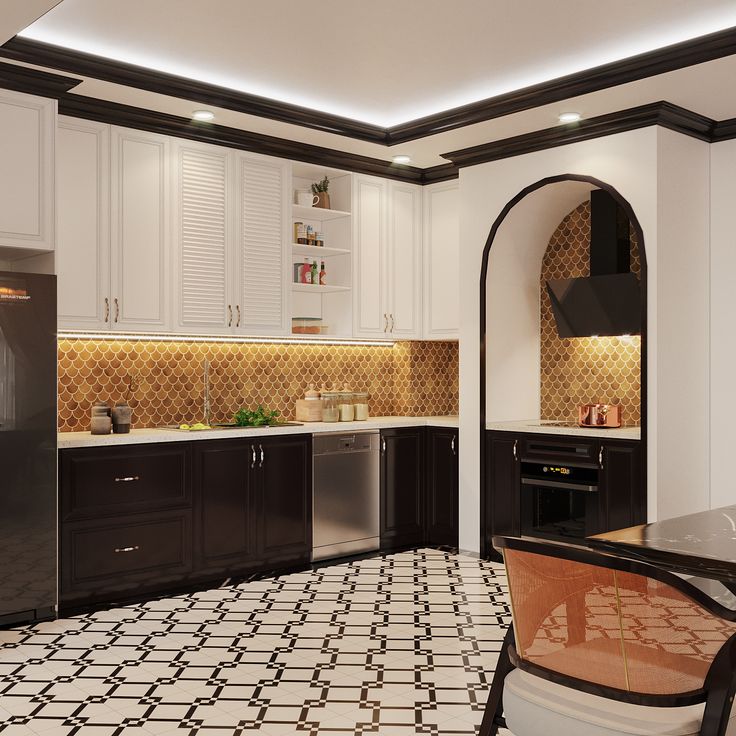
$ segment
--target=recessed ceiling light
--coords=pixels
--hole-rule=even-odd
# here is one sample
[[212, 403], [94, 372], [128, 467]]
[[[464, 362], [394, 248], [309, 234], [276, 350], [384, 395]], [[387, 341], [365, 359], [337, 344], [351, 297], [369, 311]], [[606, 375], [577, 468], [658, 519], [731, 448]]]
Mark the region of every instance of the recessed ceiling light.
[[197, 121], [204, 122], [208, 122], [213, 121], [215, 117], [214, 113], [208, 110], [195, 110], [192, 114], [192, 119]]
[[397, 154], [392, 157], [392, 161], [396, 164], [407, 164], [411, 163], [411, 156], [404, 154]]
[[582, 116], [579, 112], [563, 112], [558, 115], [558, 120], [562, 123], [568, 123], [577, 122], [581, 120]]

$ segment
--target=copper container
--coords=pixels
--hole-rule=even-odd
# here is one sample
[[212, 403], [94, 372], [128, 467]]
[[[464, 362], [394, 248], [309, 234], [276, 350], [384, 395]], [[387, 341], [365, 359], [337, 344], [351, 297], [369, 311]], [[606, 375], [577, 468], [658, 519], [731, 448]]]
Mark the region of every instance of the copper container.
[[593, 427], [616, 428], [621, 427], [622, 415], [622, 409], [621, 405], [596, 403], [578, 406], [578, 423], [580, 427]]

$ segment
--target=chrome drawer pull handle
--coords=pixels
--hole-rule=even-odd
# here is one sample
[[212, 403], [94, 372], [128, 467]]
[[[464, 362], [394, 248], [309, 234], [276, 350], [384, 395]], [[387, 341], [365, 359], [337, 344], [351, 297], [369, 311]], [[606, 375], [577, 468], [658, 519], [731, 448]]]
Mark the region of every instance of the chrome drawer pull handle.
[[115, 482], [132, 482], [139, 481], [141, 477], [137, 476], [126, 476], [122, 477], [117, 477], [115, 478]]
[[260, 458], [260, 463], [259, 468], [263, 468], [265, 456], [264, 450], [262, 445], [259, 444]]
[[141, 548], [137, 545], [133, 546], [129, 546], [120, 548], [115, 548], [114, 551], [116, 553], [127, 553], [135, 551], [137, 551]]
[[251, 469], [255, 468], [256, 462], [256, 453], [255, 446], [251, 444], [252, 459], [251, 466], [250, 464]]
[[456, 453], [456, 439], [454, 435], [453, 435], [451, 443], [451, 450], [454, 456]]

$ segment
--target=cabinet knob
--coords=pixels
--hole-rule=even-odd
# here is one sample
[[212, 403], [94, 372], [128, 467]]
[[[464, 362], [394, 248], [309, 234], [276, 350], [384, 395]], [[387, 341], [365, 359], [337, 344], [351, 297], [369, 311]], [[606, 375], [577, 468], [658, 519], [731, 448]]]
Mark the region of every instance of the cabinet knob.
[[124, 482], [126, 483], [131, 482], [135, 482], [140, 480], [140, 476], [125, 476], [123, 477], [117, 477], [114, 479], [116, 483], [120, 482]]
[[133, 546], [128, 546], [119, 548], [115, 548], [114, 551], [116, 553], [129, 553], [134, 551], [138, 551], [140, 549], [139, 545], [135, 545]]

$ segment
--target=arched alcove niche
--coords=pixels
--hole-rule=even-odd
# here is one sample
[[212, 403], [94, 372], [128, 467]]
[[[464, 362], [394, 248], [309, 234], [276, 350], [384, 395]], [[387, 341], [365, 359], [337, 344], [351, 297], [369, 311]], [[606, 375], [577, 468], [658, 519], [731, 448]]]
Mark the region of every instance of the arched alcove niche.
[[[644, 373], [646, 364], [646, 251], [642, 229], [629, 203], [610, 185], [591, 177], [567, 174], [541, 180], [519, 192], [504, 208], [492, 226], [483, 254], [480, 287], [480, 406], [481, 432], [485, 432], [486, 422], [540, 419], [540, 277], [543, 258], [551, 237], [563, 218], [589, 197], [592, 190], [603, 189], [609, 192], [626, 211], [638, 240], [641, 263], [642, 307], [641, 364]], [[646, 382], [642, 375], [641, 416], [643, 449], [646, 453]], [[481, 487], [485, 489], [485, 456], [481, 452]], [[481, 538], [482, 555], [487, 537], [482, 529]], [[481, 519], [486, 519], [485, 510], [481, 508]]]

